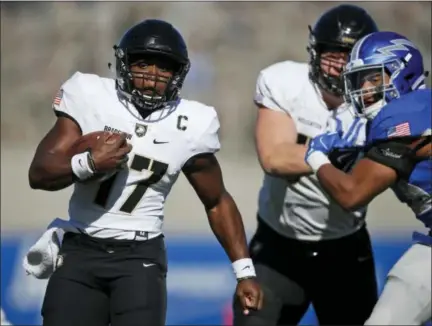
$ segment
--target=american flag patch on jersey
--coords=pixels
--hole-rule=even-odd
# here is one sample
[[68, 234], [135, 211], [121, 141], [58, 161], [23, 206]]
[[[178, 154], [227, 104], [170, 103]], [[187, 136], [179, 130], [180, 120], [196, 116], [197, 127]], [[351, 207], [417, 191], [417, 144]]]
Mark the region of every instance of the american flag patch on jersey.
[[61, 88], [57, 93], [54, 99], [53, 104], [56, 105], [60, 105], [63, 95], [63, 91]]
[[410, 136], [411, 135], [409, 123], [407, 122], [405, 122], [389, 129], [387, 133], [387, 136], [389, 137], [393, 137]]

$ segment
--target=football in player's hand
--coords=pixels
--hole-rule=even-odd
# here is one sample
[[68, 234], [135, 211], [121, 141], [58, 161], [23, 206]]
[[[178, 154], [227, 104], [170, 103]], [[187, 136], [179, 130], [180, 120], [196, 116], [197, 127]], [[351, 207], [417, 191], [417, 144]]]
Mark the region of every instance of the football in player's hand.
[[[104, 139], [104, 143], [113, 143], [117, 141], [121, 138], [121, 134], [104, 131], [98, 131], [86, 134], [79, 138], [71, 147], [69, 151], [72, 156], [80, 153], [84, 152], [89, 149], [94, 149], [101, 138]], [[127, 142], [125, 140], [121, 147], [126, 146]]]
[[[82, 153], [90, 149], [91, 150], [95, 148], [102, 138], [105, 143], [114, 143], [119, 140], [123, 136], [119, 135], [121, 134], [104, 131], [97, 131], [86, 134], [81, 137], [70, 147], [69, 152], [70, 156], [77, 154]], [[98, 172], [92, 177], [86, 180], [86, 182], [92, 181], [96, 181], [101, 182], [109, 178], [115, 174], [118, 170], [113, 170], [108, 172]], [[128, 146], [125, 139], [124, 142], [120, 147]]]

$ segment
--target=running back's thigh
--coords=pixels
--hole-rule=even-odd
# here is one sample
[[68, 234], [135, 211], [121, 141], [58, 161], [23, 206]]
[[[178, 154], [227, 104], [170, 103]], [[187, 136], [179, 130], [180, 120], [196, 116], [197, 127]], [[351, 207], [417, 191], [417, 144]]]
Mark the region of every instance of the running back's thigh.
[[111, 326], [139, 326], [144, 325], [161, 326], [165, 325], [167, 303], [166, 284], [166, 279], [167, 265], [165, 247], [163, 237], [159, 237], [154, 239], [138, 242], [134, 247], [127, 251], [123, 252], [117, 252], [118, 256], [112, 255], [113, 259], [110, 263], [113, 267], [117, 266], [116, 278], [110, 282], [111, 300]]
[[48, 281], [42, 308], [43, 326], [73, 326], [80, 325], [107, 326], [109, 323], [109, 300], [107, 294], [96, 281], [92, 272], [100, 267], [97, 258], [98, 253], [88, 248], [77, 240], [78, 235], [66, 234], [64, 238], [60, 254], [61, 263]]

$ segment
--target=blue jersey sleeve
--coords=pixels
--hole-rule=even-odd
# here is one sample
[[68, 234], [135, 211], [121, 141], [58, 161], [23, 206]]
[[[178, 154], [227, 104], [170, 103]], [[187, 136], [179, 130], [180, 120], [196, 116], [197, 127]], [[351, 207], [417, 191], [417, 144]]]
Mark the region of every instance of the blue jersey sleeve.
[[431, 133], [431, 123], [432, 119], [431, 112], [431, 105], [432, 101], [430, 89], [423, 89], [407, 94], [396, 100], [391, 102], [382, 109], [368, 127], [367, 146], [369, 147], [376, 143], [388, 140], [404, 138], [417, 138]]

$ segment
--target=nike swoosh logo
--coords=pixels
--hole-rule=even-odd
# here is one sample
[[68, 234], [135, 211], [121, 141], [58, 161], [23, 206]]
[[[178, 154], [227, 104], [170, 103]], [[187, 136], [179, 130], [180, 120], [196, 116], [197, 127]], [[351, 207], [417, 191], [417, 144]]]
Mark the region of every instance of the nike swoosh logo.
[[81, 167], [83, 167], [82, 159], [78, 159], [80, 160], [78, 162]]
[[366, 256], [364, 257], [358, 257], [358, 262], [363, 262], [368, 260], [372, 258], [371, 256]]
[[[319, 138], [319, 140], [325, 150], [328, 150], [328, 146], [324, 143], [322, 138]], [[328, 136], [332, 135], [336, 133], [329, 133], [328, 135], [330, 135]]]
[[250, 266], [246, 266], [241, 270], [250, 269]]
[[347, 154], [343, 154], [337, 157], [336, 161], [341, 164], [343, 163], [344, 159], [345, 159], [351, 155], [351, 153], [345, 153]]
[[146, 267], [150, 267], [156, 265], [153, 263], [147, 264], [143, 263], [143, 266]]
[[165, 144], [170, 142], [167, 141], [157, 141], [155, 138], [153, 141], [154, 144]]

